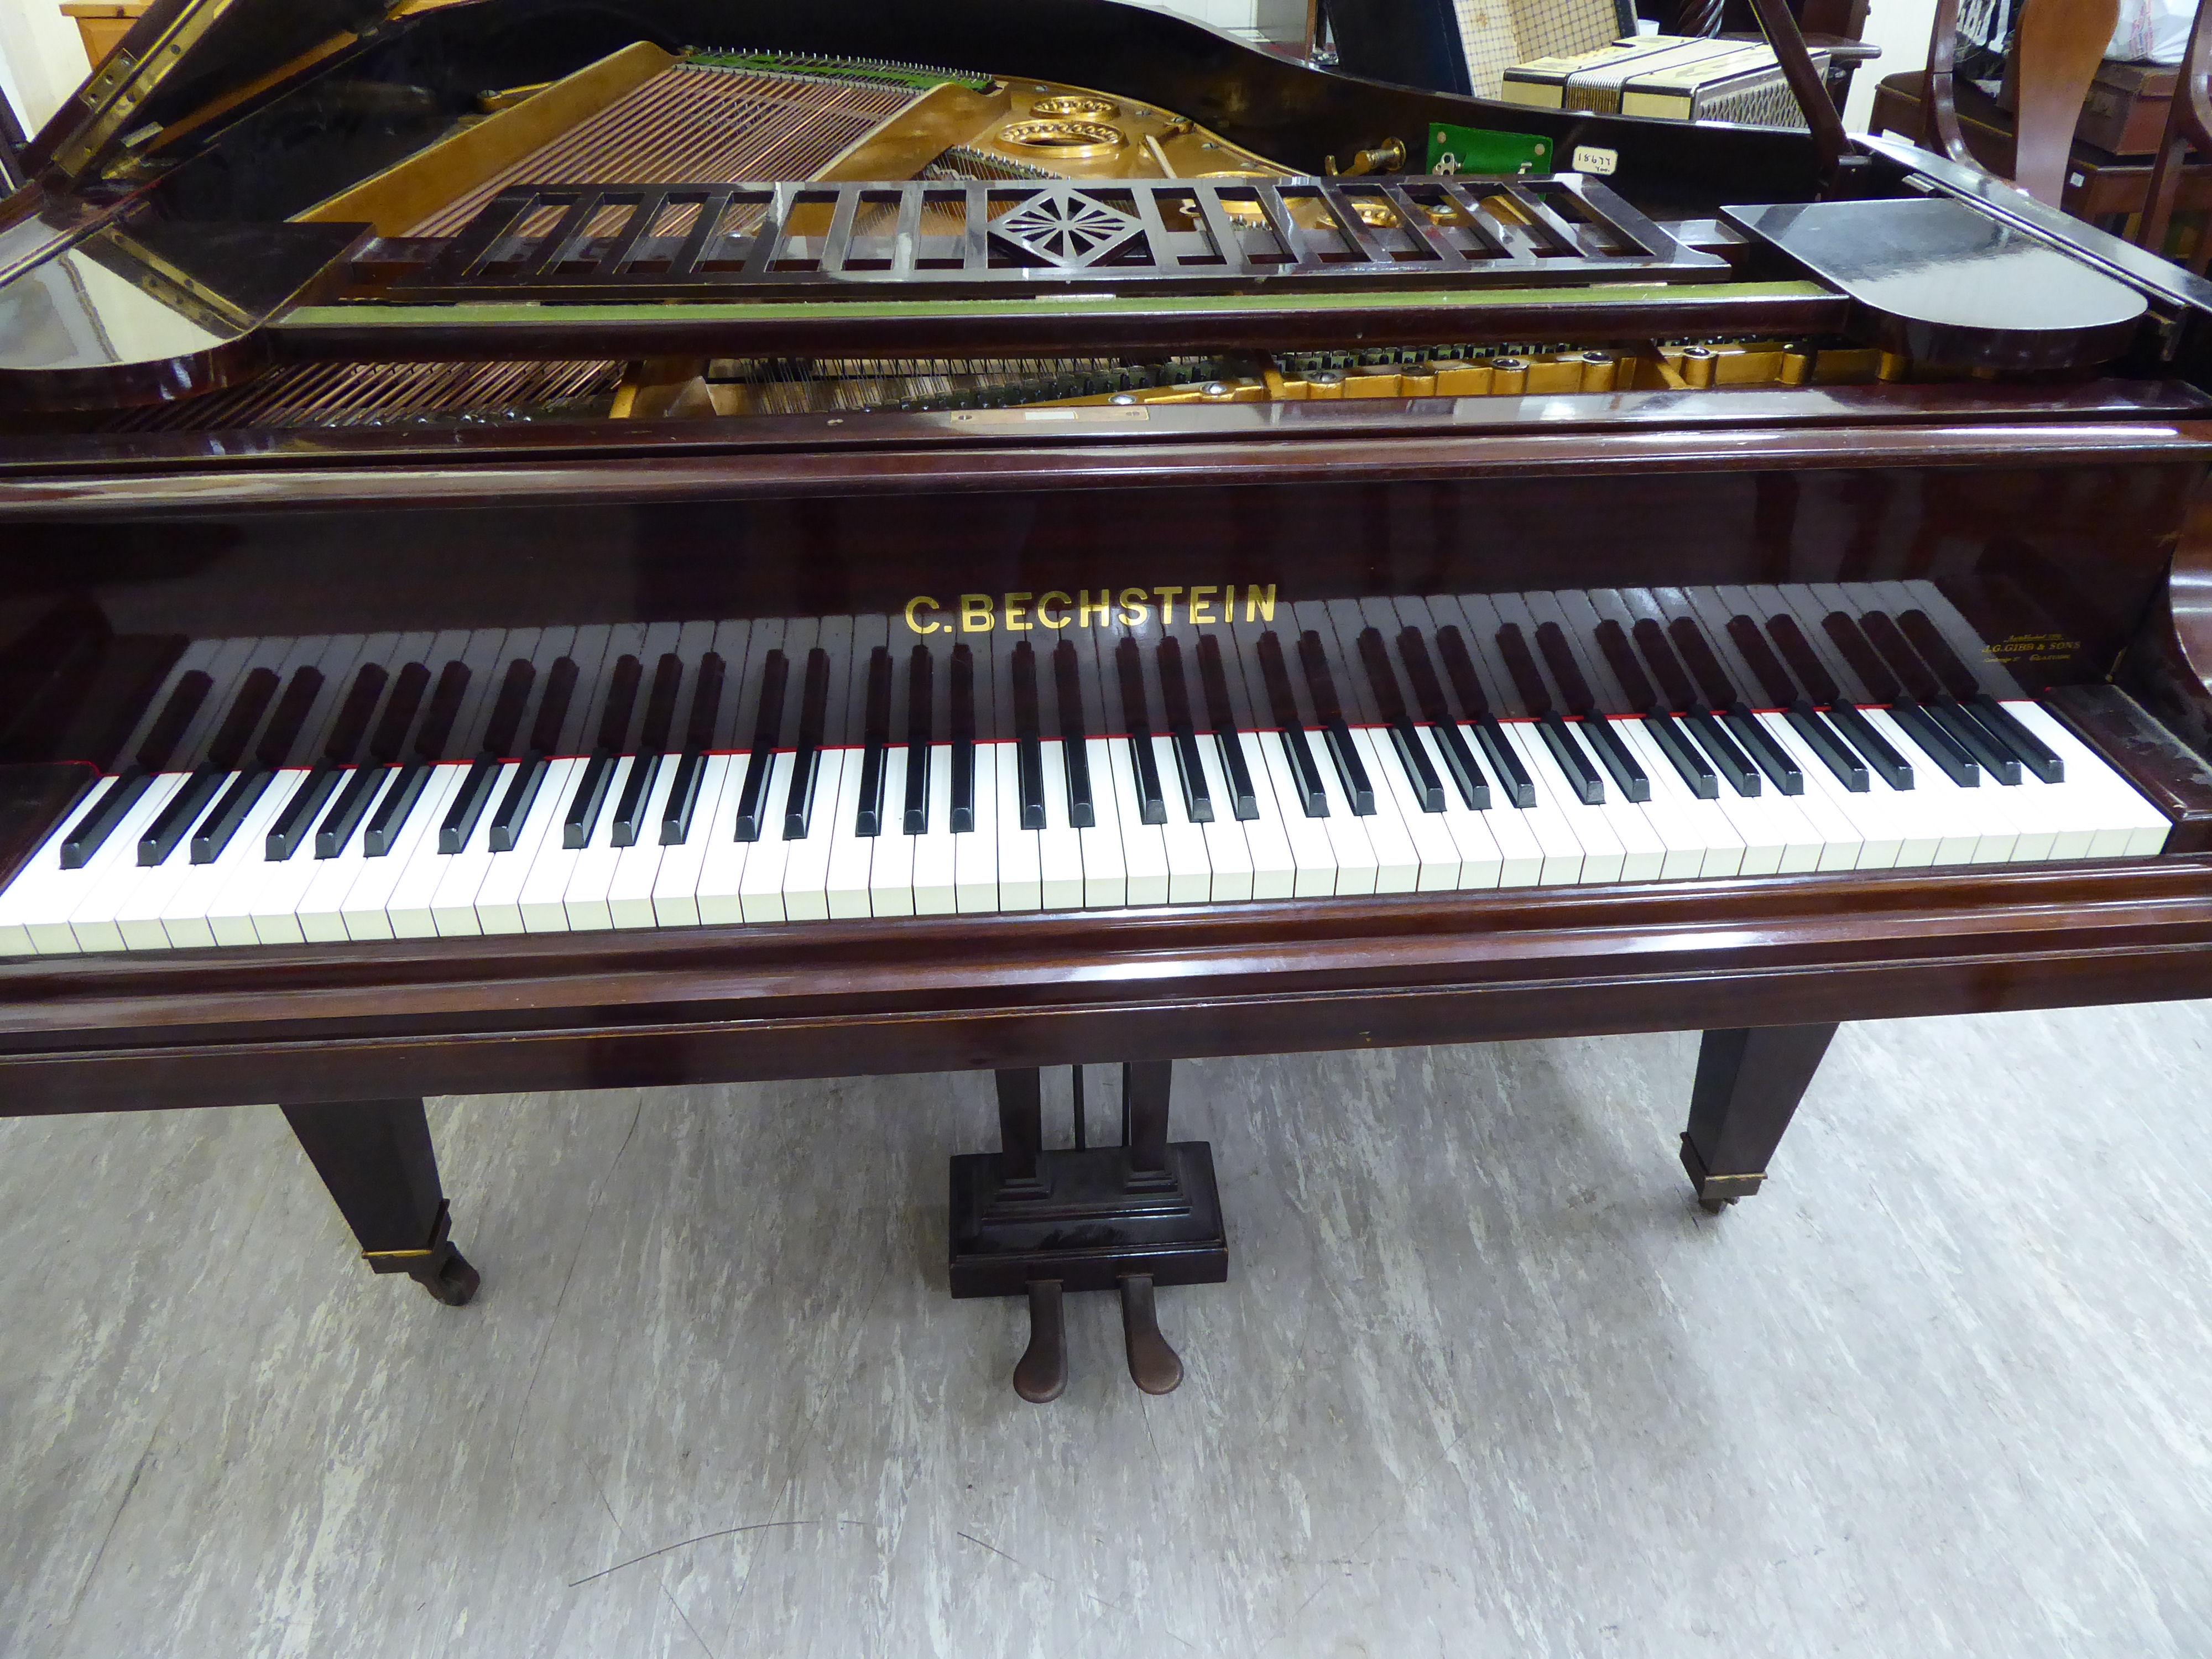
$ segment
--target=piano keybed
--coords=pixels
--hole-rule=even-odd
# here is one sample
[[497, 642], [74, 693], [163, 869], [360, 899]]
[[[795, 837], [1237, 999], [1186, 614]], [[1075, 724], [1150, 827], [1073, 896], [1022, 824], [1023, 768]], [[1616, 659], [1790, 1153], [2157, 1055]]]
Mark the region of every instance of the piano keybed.
[[2163, 848], [2168, 821], [2064, 722], [2014, 684], [1932, 583], [1583, 590], [1285, 603], [1216, 627], [1149, 613], [1127, 626], [948, 632], [917, 637], [884, 615], [201, 641], [185, 650], [123, 750], [133, 760], [69, 815], [0, 895], [0, 954], [25, 955], [1249, 901], [2144, 856]]

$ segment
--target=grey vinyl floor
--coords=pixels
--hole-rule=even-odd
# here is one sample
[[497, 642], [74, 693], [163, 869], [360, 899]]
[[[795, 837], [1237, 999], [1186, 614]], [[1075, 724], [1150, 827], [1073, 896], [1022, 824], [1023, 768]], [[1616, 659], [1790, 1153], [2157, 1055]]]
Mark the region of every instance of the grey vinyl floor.
[[945, 1158], [989, 1144], [986, 1079], [958, 1077], [435, 1102], [432, 1119], [481, 1298], [459, 1312], [365, 1272], [274, 1109], [0, 1124], [0, 1654], [49, 1656], [2161, 1656], [2212, 1655], [2212, 1120], [2203, 1109], [2212, 1007], [2175, 1006], [1845, 1028], [1759, 1195], [1716, 1220], [1691, 1206], [1674, 1154], [1695, 1053], [1684, 1035], [1188, 1064], [1178, 1068], [1179, 1129], [1215, 1145], [1235, 1255], [1230, 1285], [1162, 1292], [1162, 1321], [1190, 1370], [1180, 1393], [1149, 1400], [1127, 1382], [1110, 1297], [1070, 1302], [1075, 1381], [1054, 1407], [1025, 1407], [1006, 1386], [1025, 1318], [1012, 1303], [951, 1303], [942, 1269]]

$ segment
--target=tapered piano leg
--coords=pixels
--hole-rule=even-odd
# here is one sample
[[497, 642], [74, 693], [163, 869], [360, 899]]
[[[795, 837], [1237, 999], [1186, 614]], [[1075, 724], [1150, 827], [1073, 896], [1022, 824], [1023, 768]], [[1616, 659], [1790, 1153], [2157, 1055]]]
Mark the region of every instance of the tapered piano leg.
[[423, 1103], [414, 1098], [283, 1107], [288, 1121], [362, 1247], [364, 1258], [376, 1273], [405, 1273], [443, 1304], [459, 1307], [471, 1299], [480, 1284], [480, 1277], [449, 1240], [450, 1215], [441, 1187]]
[[1681, 1138], [1681, 1158], [1703, 1207], [1712, 1213], [1759, 1188], [1768, 1164], [1838, 1027], [1832, 1023], [1788, 1027], [1710, 1030], [1703, 1036], [1687, 1128]]

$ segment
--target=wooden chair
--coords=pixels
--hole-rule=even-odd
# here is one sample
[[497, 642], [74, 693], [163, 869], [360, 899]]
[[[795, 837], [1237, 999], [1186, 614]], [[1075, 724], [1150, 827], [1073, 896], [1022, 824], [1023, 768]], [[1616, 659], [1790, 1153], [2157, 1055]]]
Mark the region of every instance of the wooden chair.
[[[2060, 205], [2076, 125], [2088, 89], [2117, 24], [2118, 0], [2027, 0], [2020, 18], [2017, 52], [2018, 106], [2014, 117], [2016, 140], [2013, 183], [2030, 196], [2055, 208]], [[1962, 164], [1982, 168], [1960, 131], [1954, 91], [1958, 0], [1938, 0], [1931, 34], [1917, 142]]]
[[[2200, 157], [2212, 158], [2212, 7], [2200, 0], [2150, 183], [2148, 196], [2135, 240], [2143, 248], [2162, 253], [2182, 182], [2183, 171], [2192, 151]], [[2212, 225], [2198, 233], [2185, 264], [2193, 274], [2203, 276], [2212, 261]]]

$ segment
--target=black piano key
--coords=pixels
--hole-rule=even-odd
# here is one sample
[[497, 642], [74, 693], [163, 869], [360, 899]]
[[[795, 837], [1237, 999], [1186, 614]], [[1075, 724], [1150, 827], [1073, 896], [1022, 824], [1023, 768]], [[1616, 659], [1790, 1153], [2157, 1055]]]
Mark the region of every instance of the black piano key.
[[1421, 811], [1437, 814], [1445, 809], [1445, 799], [1442, 781], [1427, 756], [1418, 729], [1409, 719], [1393, 722], [1388, 728], [1399, 760]]
[[1300, 660], [1328, 748], [1354, 816], [1371, 816], [1376, 811], [1374, 789], [1345, 719], [1321, 638], [1316, 630], [1306, 630], [1299, 641]]
[[799, 728], [794, 751], [793, 769], [784, 810], [783, 839], [801, 841], [808, 836], [818, 779], [820, 751], [824, 738], [830, 667], [829, 651], [817, 646], [810, 650], [803, 689]]
[[724, 659], [718, 653], [709, 652], [702, 656], [695, 679], [692, 702], [686, 726], [684, 748], [688, 753], [702, 755], [713, 748], [726, 671]]
[[1589, 713], [1578, 720], [1584, 740], [1621, 791], [1624, 799], [1632, 803], [1643, 803], [1650, 800], [1650, 779], [1605, 716]]
[[1742, 701], [1742, 692], [1725, 670], [1694, 619], [1679, 616], [1671, 619], [1668, 626], [1668, 635], [1711, 709], [1727, 709]]
[[1979, 684], [1925, 612], [1917, 608], [1900, 612], [1894, 620], [1903, 634], [1940, 681], [1948, 695], [1962, 702], [1970, 702], [1980, 690]]
[[692, 749], [682, 756], [664, 807], [659, 842], [664, 847], [686, 844], [702, 787], [707, 757], [704, 749]]
[[1461, 798], [1470, 810], [1487, 810], [1490, 805], [1489, 786], [1451, 714], [1425, 640], [1417, 629], [1408, 626], [1398, 636], [1399, 651], [1414, 691], [1415, 700]]
[[1681, 777], [1685, 784], [1697, 798], [1708, 800], [1717, 799], [1718, 776], [1709, 762], [1671, 714], [1656, 710], [1643, 716], [1644, 728]]
[[1040, 830], [1047, 827], [1039, 702], [1034, 647], [1027, 641], [1022, 641], [1011, 654], [1020, 826], [1024, 830]]
[[525, 757], [502, 795], [487, 836], [489, 850], [495, 854], [514, 851], [550, 769], [550, 757], [541, 752]]
[[152, 774], [166, 769], [176, 747], [214, 685], [210, 677], [204, 672], [193, 671], [182, 674], [136, 757], [137, 765]]
[[1116, 649], [1116, 668], [1121, 695], [1125, 726], [1131, 754], [1141, 823], [1161, 825], [1168, 822], [1167, 809], [1152, 743], [1149, 709], [1144, 685], [1140, 650], [1134, 639], [1125, 636]]
[[1857, 620], [1861, 630], [1902, 685], [1905, 697], [1924, 704], [1935, 702], [1944, 695], [1944, 688], [1885, 611], [1868, 610]]
[[191, 864], [203, 866], [214, 862], [228, 848], [242, 822], [267, 790], [276, 774], [267, 767], [258, 767], [252, 770], [234, 775], [228, 787], [192, 833], [189, 854]]
[[1773, 707], [1785, 709], [1800, 702], [1802, 694], [1754, 620], [1747, 615], [1738, 614], [1730, 617], [1726, 628], [1733, 642], [1757, 680], [1766, 700]]
[[611, 787], [618, 757], [602, 752], [589, 757], [572, 796], [562, 824], [562, 847], [572, 851], [587, 847]]
[[1761, 793], [1761, 778], [1759, 771], [1711, 714], [1699, 709], [1680, 715], [1679, 724], [1691, 734], [1720, 774], [1741, 797], [1753, 797]]
[[1686, 714], [1701, 708], [1701, 701], [1666, 635], [1656, 622], [1648, 617], [1637, 620], [1632, 631], [1634, 641], [1657, 684], [1660, 694], [1658, 702], [1676, 714]]
[[1832, 726], [1864, 761], [1869, 769], [1893, 788], [1905, 791], [1915, 787], [1912, 767], [1854, 707], [1839, 701], [1824, 712]]
[[1725, 729], [1784, 796], [1802, 795], [1806, 787], [1802, 770], [1741, 702], [1718, 716]]
[[[530, 754], [542, 760], [558, 752], [568, 712], [580, 673], [576, 663], [565, 655], [556, 661], [549, 672], [546, 686], [529, 737]], [[505, 816], [503, 802], [501, 817]]]
[[1232, 803], [1232, 816], [1238, 820], [1252, 821], [1259, 817], [1258, 799], [1241, 741], [1218, 638], [1211, 634], [1201, 635], [1196, 646], [1200, 684], [1207, 714], [1207, 724], [1214, 737]]
[[1630, 711], [1648, 714], [1657, 707], [1658, 695], [1636, 656], [1626, 632], [1617, 620], [1607, 618], [1600, 622], [1595, 630], [1597, 642], [1617, 680], [1622, 687]]
[[207, 764], [227, 773], [237, 771], [263, 716], [280, 684], [280, 678], [274, 671], [263, 666], [252, 672], [240, 685], [224, 719], [207, 751]]
[[1212, 823], [1215, 814], [1197, 743], [1195, 719], [1188, 692], [1180, 642], [1172, 637], [1162, 641], [1157, 651], [1166, 717], [1188, 821], [1200, 823]]
[[639, 755], [662, 755], [668, 751], [684, 672], [683, 659], [672, 652], [665, 653], [658, 659], [644, 719], [635, 747]]
[[513, 755], [525, 709], [537, 675], [534, 666], [526, 658], [512, 659], [501, 681], [479, 751], [483, 757], [502, 760]]
[[473, 762], [439, 831], [439, 850], [441, 854], [458, 854], [465, 849], [489, 800], [504, 762], [495, 754], [486, 754]]
[[449, 661], [441, 672], [416, 738], [415, 751], [418, 762], [436, 763], [442, 760], [471, 678], [471, 671], [463, 661]]
[[1556, 712], [1546, 712], [1534, 723], [1576, 798], [1587, 806], [1602, 805], [1604, 799], [1603, 781], [1566, 724]]
[[[908, 699], [908, 757], [902, 816], [903, 833], [913, 835], [927, 833], [928, 781], [932, 744], [931, 709], [933, 690], [933, 659], [927, 647], [917, 644], [910, 655]], [[1062, 651], [1073, 650], [1063, 643]]]
[[642, 674], [642, 665], [635, 655], [625, 654], [619, 658], [612, 672], [595, 746], [598, 752], [617, 757], [627, 750], [630, 727]]
[[1994, 738], [2000, 739], [2026, 769], [2045, 783], [2055, 784], [2064, 781], [2064, 763], [1996, 698], [1979, 691], [1964, 707], [1968, 708]]
[[374, 804], [390, 767], [374, 763], [347, 773], [344, 784], [315, 831], [315, 852], [319, 860], [338, 857], [349, 843], [354, 833]]
[[1496, 631], [1495, 639], [1502, 659], [1527, 713], [1536, 718], [1553, 713], [1553, 699], [1518, 624], [1507, 622]]
[[1485, 714], [1468, 722], [1505, 798], [1518, 810], [1531, 810], [1538, 804], [1534, 781], [1493, 715]]
[[406, 665], [394, 678], [368, 741], [368, 757], [374, 762], [386, 765], [398, 761], [430, 681], [429, 670], [419, 662]]
[[1596, 712], [1595, 701], [1562, 629], [1556, 623], [1544, 622], [1536, 626], [1537, 645], [1559, 687], [1570, 714], [1585, 717]]
[[1887, 713], [1923, 754], [1961, 787], [1978, 787], [1980, 768], [1972, 753], [1959, 744], [1919, 704], [1900, 699], [1891, 703]]
[[255, 752], [255, 760], [260, 767], [274, 769], [285, 767], [325, 679], [322, 673], [313, 666], [297, 669], [286, 686]]
[[950, 684], [951, 702], [951, 795], [950, 827], [954, 833], [971, 833], [975, 828], [975, 749], [976, 728], [972, 651], [965, 644], [954, 647]]
[[1864, 793], [1870, 789], [1870, 775], [1865, 763], [1810, 704], [1800, 700], [1784, 710], [1784, 718], [1848, 791]]
[[1923, 706], [1924, 711], [1966, 753], [2002, 787], [2018, 786], [2023, 772], [2018, 761], [2005, 746], [1996, 742], [1968, 711], [1947, 697]]
[[386, 857], [398, 841], [432, 777], [434, 765], [427, 761], [416, 761], [397, 768], [363, 833], [363, 851], [365, 857]]
[[789, 663], [781, 649], [771, 649], [763, 660], [756, 724], [737, 809], [734, 839], [749, 843], [759, 840], [765, 817], [765, 795], [781, 735]]
[[1454, 690], [1460, 700], [1463, 717], [1471, 723], [1492, 714], [1467, 644], [1457, 626], [1445, 625], [1437, 629], [1437, 645]]
[[1905, 695], [1903, 686], [1856, 623], [1856, 619], [1838, 610], [1823, 617], [1822, 628], [1850, 668], [1860, 678], [1871, 701], [1880, 705], [1899, 702]]
[[1778, 614], [1769, 618], [1768, 631], [1796, 679], [1814, 703], [1826, 708], [1844, 701], [1839, 689], [1791, 615]]
[[658, 750], [644, 750], [631, 759], [616, 807], [610, 831], [610, 845], [617, 848], [631, 847], [639, 843], [653, 787], [664, 757]]
[[356, 759], [389, 678], [383, 666], [370, 663], [360, 668], [335, 720], [324, 751], [324, 759], [338, 767], [350, 766]]
[[108, 786], [65, 834], [59, 860], [63, 869], [82, 869], [112, 836], [118, 824], [151, 786], [155, 774], [136, 768], [112, 778]]
[[1088, 763], [1087, 734], [1083, 708], [1080, 662], [1075, 646], [1064, 640], [1054, 650], [1054, 669], [1068, 798], [1069, 822], [1075, 828], [1096, 828], [1096, 805]]
[[878, 836], [882, 830], [885, 765], [890, 738], [893, 665], [888, 647], [878, 646], [870, 653], [863, 738], [864, 753], [854, 834], [869, 839]]
[[1364, 671], [1376, 698], [1377, 707], [1392, 735], [1393, 744], [1417, 800], [1425, 812], [1440, 812], [1445, 808], [1443, 786], [1414, 726], [1409, 708], [1389, 659], [1387, 646], [1378, 628], [1368, 627], [1358, 636], [1358, 646]]
[[296, 787], [264, 837], [264, 858], [269, 861], [287, 861], [308, 841], [315, 817], [349, 774], [344, 766], [325, 763], [313, 768]]
[[185, 836], [216, 794], [233, 776], [229, 768], [210, 765], [197, 769], [167, 802], [137, 845], [137, 864], [144, 868], [161, 866]]
[[1308, 742], [1279, 638], [1272, 630], [1262, 635], [1257, 647], [1272, 714], [1278, 726], [1281, 744], [1307, 817], [1325, 817], [1328, 813], [1325, 788]]

